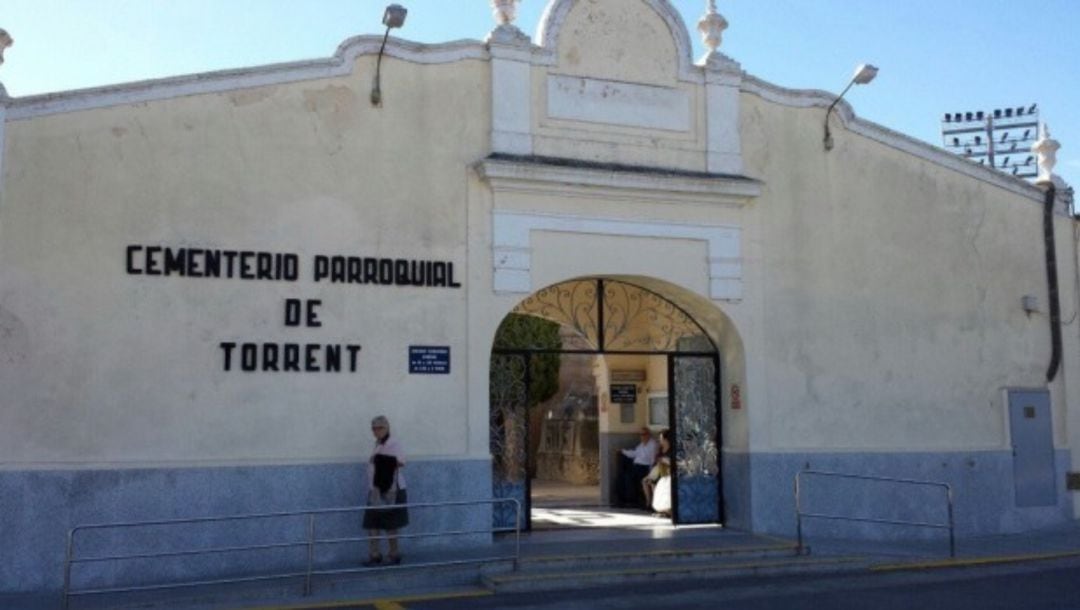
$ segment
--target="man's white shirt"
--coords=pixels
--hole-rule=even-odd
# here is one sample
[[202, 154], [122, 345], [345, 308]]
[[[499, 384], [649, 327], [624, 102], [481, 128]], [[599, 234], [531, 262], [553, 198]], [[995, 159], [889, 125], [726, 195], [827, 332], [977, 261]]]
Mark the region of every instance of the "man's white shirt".
[[651, 467], [654, 463], [658, 447], [657, 442], [652, 437], [646, 442], [640, 443], [633, 449], [623, 449], [622, 452], [627, 458], [633, 458], [633, 463]]

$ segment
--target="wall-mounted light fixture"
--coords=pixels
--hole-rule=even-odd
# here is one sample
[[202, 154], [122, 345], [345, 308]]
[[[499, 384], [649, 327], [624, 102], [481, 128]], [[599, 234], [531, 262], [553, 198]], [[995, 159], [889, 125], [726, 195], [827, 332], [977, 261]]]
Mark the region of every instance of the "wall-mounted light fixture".
[[1021, 304], [1025, 313], [1029, 318], [1033, 313], [1037, 313], [1039, 310], [1038, 300], [1036, 296], [1032, 295], [1024, 295], [1021, 300]]
[[390, 30], [402, 27], [405, 21], [407, 14], [407, 9], [401, 5], [395, 4], [391, 4], [386, 7], [382, 22], [387, 28], [378, 54], [376, 71], [370, 96], [371, 103], [375, 106], [381, 106], [382, 102], [381, 85], [381, 63]]
[[833, 148], [833, 140], [829, 128], [829, 116], [835, 107], [853, 85], [857, 84], [861, 85], [870, 83], [875, 77], [878, 72], [878, 68], [869, 64], [860, 64], [856, 69], [851, 80], [842, 92], [829, 107], [826, 114], [824, 125], [824, 147], [827, 152]]

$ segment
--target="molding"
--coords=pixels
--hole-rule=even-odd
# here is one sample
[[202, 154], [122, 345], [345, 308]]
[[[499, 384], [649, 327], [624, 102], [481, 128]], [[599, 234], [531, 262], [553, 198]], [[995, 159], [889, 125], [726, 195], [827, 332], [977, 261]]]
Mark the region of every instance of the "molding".
[[743, 294], [741, 243], [741, 228], [733, 225], [710, 225], [656, 221], [642, 221], [603, 217], [595, 217], [493, 209], [492, 216], [493, 288], [497, 294], [527, 294], [533, 291], [531, 276], [531, 236], [534, 231], [616, 236], [649, 237], [703, 241], [707, 243], [710, 286], [710, 297], [715, 300], [741, 301]]
[[[642, 0], [647, 4], [665, 21], [676, 45], [679, 77], [681, 80], [700, 83], [704, 77], [700, 68], [694, 65], [692, 57], [692, 47], [688, 31], [680, 13], [668, 0]], [[557, 52], [558, 41], [569, 12], [579, 0], [552, 0], [547, 6], [540, 20], [534, 41], [554, 56]]]
[[[491, 150], [498, 153], [528, 155], [533, 153], [532, 113], [533, 109], [532, 66], [532, 44], [527, 40], [516, 39], [519, 45], [508, 45], [489, 43], [490, 55], [489, 66], [491, 77]], [[514, 32], [521, 32], [513, 27]]]
[[490, 183], [494, 191], [520, 191], [562, 193], [582, 187], [625, 200], [629, 197], [627, 191], [638, 191], [641, 196], [660, 201], [691, 201], [712, 204], [743, 206], [761, 194], [762, 183], [749, 177], [731, 175], [619, 166], [607, 166], [561, 159], [488, 157], [475, 165], [481, 178]]
[[[382, 36], [365, 35], [350, 38], [343, 42], [330, 58], [194, 74], [93, 88], [9, 99], [8, 120], [20, 120], [55, 114], [190, 96], [350, 75], [359, 56], [377, 54], [382, 41]], [[489, 60], [490, 54], [482, 42], [465, 40], [430, 45], [390, 37], [384, 55], [419, 64], [442, 64], [471, 59]]]
[[0, 84], [0, 211], [3, 211], [4, 191], [4, 177], [5, 171], [4, 162], [4, 158], [6, 146], [6, 134], [7, 110], [4, 97], [3, 87]]
[[[846, 100], [841, 100], [834, 111], [847, 130], [890, 147], [1016, 194], [1042, 204], [1042, 191], [1026, 181], [970, 161], [925, 142], [869, 121], [858, 118]], [[741, 90], [773, 103], [796, 108], [828, 107], [835, 99], [834, 94], [818, 90], [799, 90], [787, 89], [746, 74], [742, 82]]]

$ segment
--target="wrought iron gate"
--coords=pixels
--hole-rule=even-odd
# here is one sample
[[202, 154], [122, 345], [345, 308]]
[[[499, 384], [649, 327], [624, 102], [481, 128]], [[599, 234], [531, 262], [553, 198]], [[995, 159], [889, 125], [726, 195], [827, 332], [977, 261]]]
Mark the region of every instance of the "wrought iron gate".
[[719, 366], [717, 355], [703, 356], [669, 355], [669, 394], [672, 398], [669, 403], [675, 457], [673, 505], [675, 522], [679, 524], [714, 523], [722, 521], [719, 469]]
[[[528, 419], [529, 354], [504, 354], [496, 353], [491, 356], [490, 389], [490, 442], [493, 470], [493, 497], [497, 499], [504, 498], [513, 498], [519, 501], [527, 521], [531, 506], [527, 466], [528, 448]], [[514, 529], [516, 516], [512, 505], [504, 503], [493, 505], [493, 527], [497, 529]]]
[[[527, 516], [531, 509], [528, 467], [528, 412], [531, 358], [544, 354], [611, 354], [668, 355], [669, 419], [672, 429], [676, 464], [673, 470], [673, 510], [676, 524], [723, 522], [720, 473], [720, 378], [719, 351], [702, 327], [678, 305], [645, 288], [617, 280], [589, 279], [569, 281], [538, 291], [518, 305], [512, 313], [556, 322], [564, 331], [553, 343], [533, 337], [504, 336], [494, 347], [490, 364], [490, 440], [493, 468], [493, 497], [519, 499]], [[495, 528], [514, 528], [514, 514], [496, 511], [494, 519]]]

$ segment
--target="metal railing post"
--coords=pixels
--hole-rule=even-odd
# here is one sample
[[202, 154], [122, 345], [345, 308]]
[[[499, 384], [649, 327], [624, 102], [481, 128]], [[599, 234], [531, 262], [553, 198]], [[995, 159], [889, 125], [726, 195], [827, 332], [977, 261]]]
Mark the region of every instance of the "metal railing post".
[[803, 553], [803, 543], [802, 520], [801, 506], [800, 483], [800, 479], [801, 471], [795, 474], [794, 482], [795, 488], [794, 494], [796, 518], [797, 543], [796, 552], [800, 557]]
[[[842, 521], [922, 527], [948, 530], [949, 536], [950, 557], [955, 557], [955, 528], [953, 494], [951, 485], [943, 482], [855, 474], [812, 470], [802, 470], [795, 475], [795, 499], [797, 542], [797, 551], [800, 555], [804, 550], [802, 521], [804, 517]], [[856, 480], [888, 482], [900, 484], [941, 487], [946, 490], [948, 523], [861, 517], [811, 512], [803, 513], [801, 509], [801, 478], [803, 474], [825, 477]]]
[[520, 563], [521, 547], [521, 534], [522, 512], [521, 503], [515, 498], [513, 499], [515, 506], [516, 513], [515, 522], [515, 557], [513, 565], [513, 571], [518, 571]]
[[[317, 520], [320, 515], [354, 514], [369, 510], [368, 506], [344, 506], [331, 508], [158, 520], [80, 524], [69, 530], [64, 567], [63, 608], [67, 610], [71, 598], [78, 596], [139, 592], [209, 585], [249, 583], [283, 579], [303, 579], [304, 597], [313, 595], [314, 577], [363, 572], [366, 568], [351, 567], [315, 569], [316, 549], [323, 545], [354, 544], [372, 537], [335, 536], [320, 539], [317, 534]], [[301, 519], [307, 517], [306, 535], [291, 535], [289, 539], [261, 544], [249, 544], [180, 548], [167, 551], [145, 551], [130, 553], [115, 553], [103, 552], [81, 557], [76, 554], [75, 539], [79, 531], [86, 530], [121, 532], [130, 528], [147, 527], [206, 525], [269, 519]], [[137, 585], [105, 586], [81, 589], [74, 586], [72, 574], [77, 564], [94, 564], [152, 559], [175, 559], [256, 551], [287, 551], [294, 554], [305, 547], [307, 551], [306, 566], [292, 561], [287, 569], [269, 570], [258, 574], [187, 581]], [[445, 510], [455, 507], [512, 503], [515, 507], [514, 548], [513, 555], [504, 552], [482, 557], [443, 560], [409, 565], [405, 569], [512, 561], [515, 571], [520, 570], [524, 504], [515, 498], [491, 498], [486, 499], [388, 505], [384, 508], [404, 507]], [[497, 528], [490, 523], [483, 529], [466, 528], [398, 535], [401, 539], [444, 538], [482, 534], [509, 533], [508, 528]]]
[[304, 596], [310, 596], [312, 593], [312, 577], [314, 557], [315, 541], [315, 514], [310, 514], [308, 525], [308, 555], [304, 591]]
[[955, 557], [955, 545], [954, 522], [954, 516], [953, 493], [951, 485], [945, 484], [946, 489], [948, 509], [949, 544], [950, 546], [950, 557]]
[[67, 538], [67, 542], [64, 569], [64, 582], [62, 606], [64, 610], [68, 610], [69, 606], [69, 595], [71, 580], [72, 561], [73, 557], [74, 535], [77, 528], [74, 528], [68, 531]]

